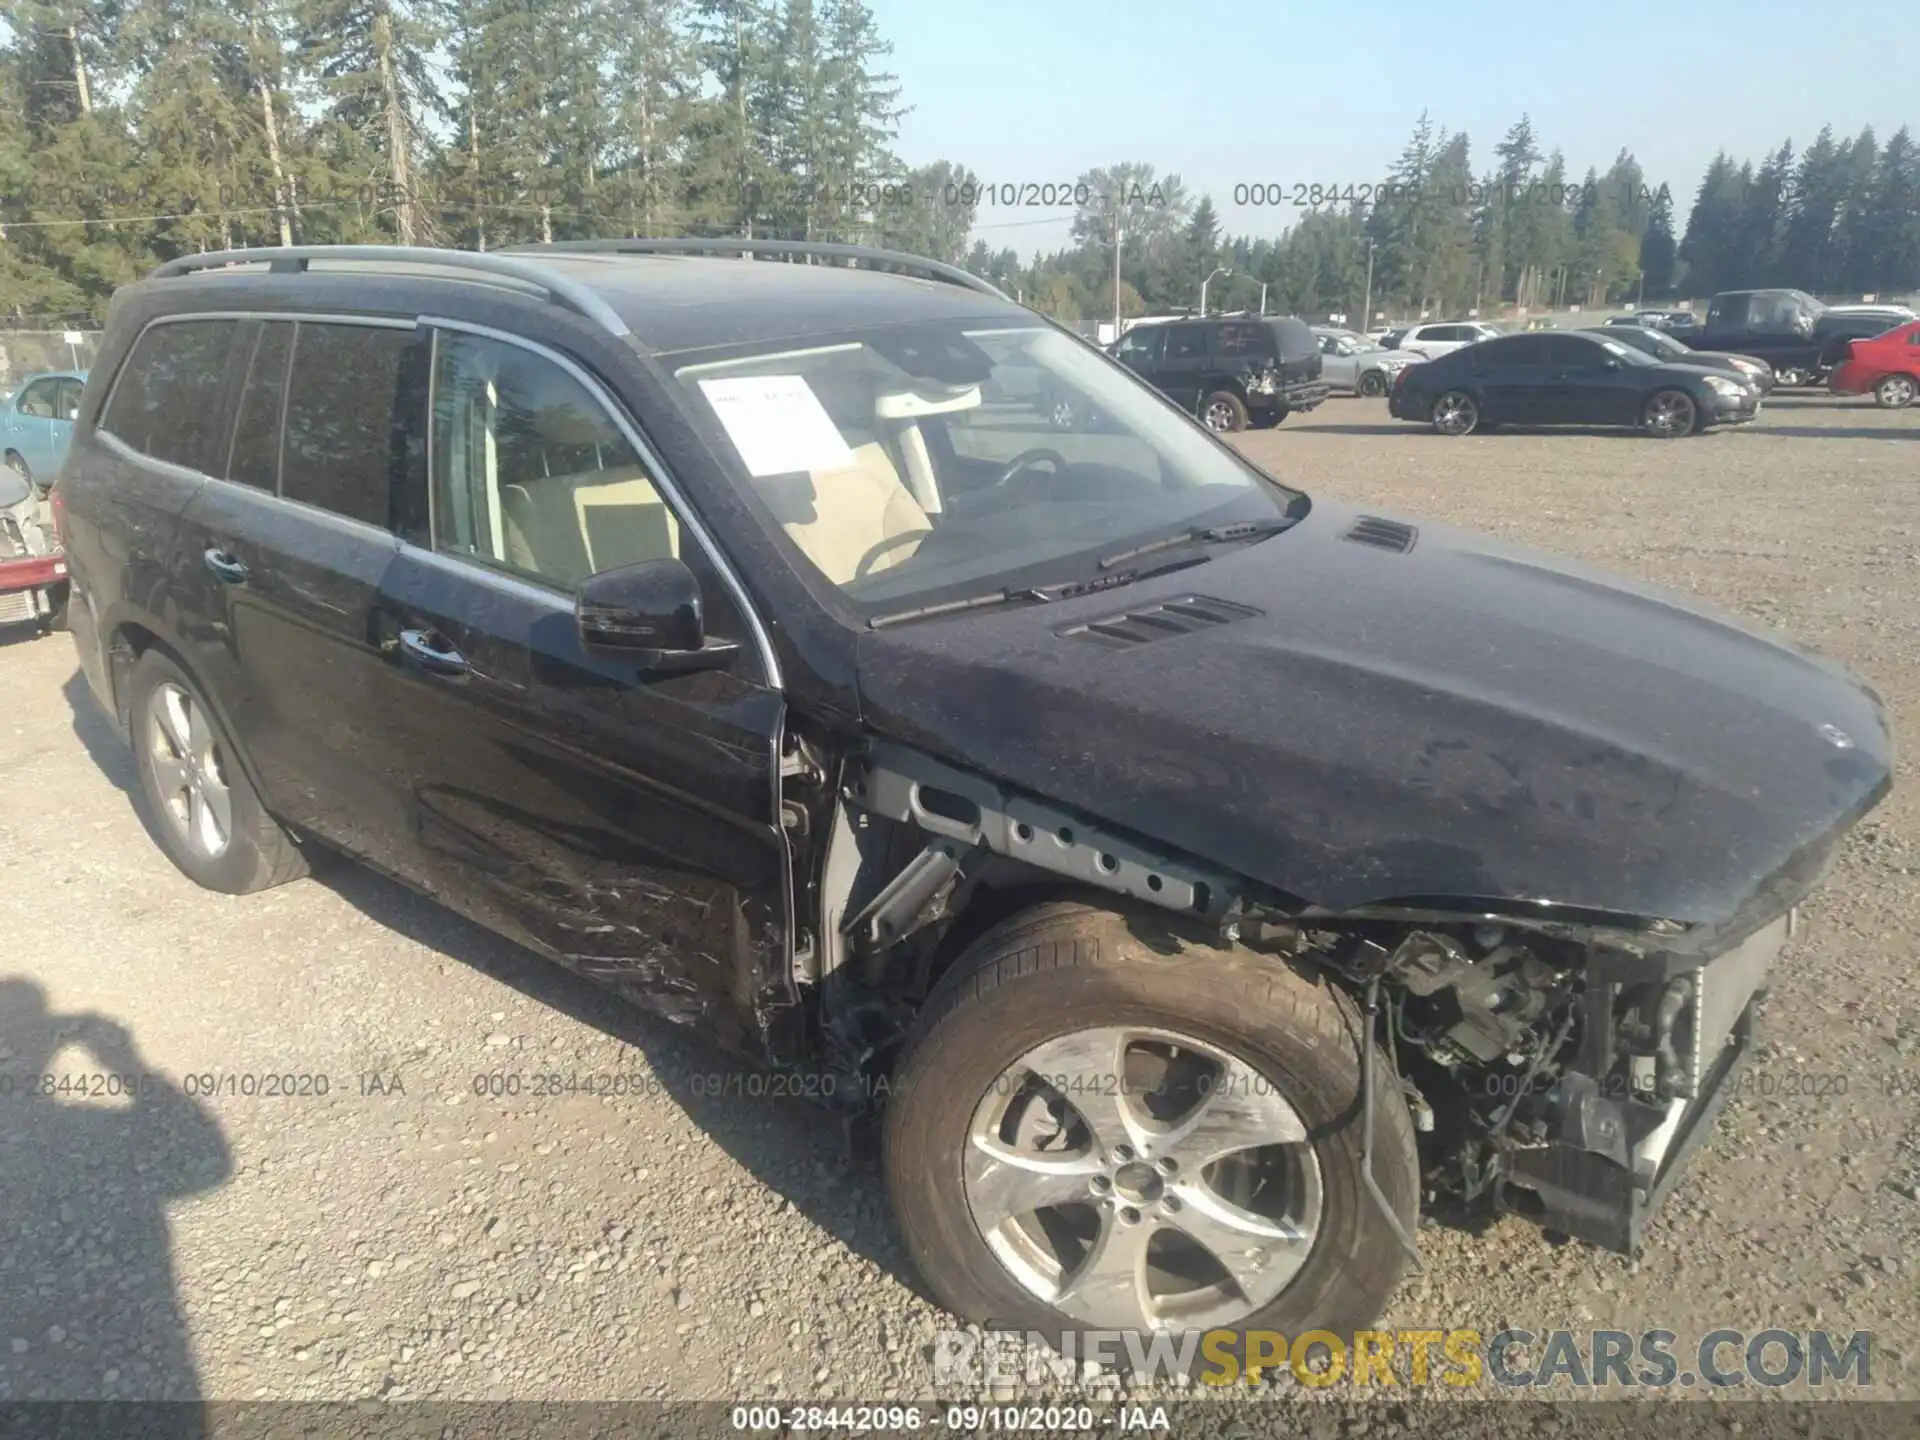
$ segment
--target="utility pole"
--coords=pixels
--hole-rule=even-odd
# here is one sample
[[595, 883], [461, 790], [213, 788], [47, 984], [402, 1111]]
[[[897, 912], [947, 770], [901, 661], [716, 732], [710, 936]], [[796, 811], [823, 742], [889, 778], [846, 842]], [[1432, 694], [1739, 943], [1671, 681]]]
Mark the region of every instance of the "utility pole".
[[1116, 195], [1114, 215], [1115, 230], [1113, 292], [1114, 336], [1116, 342], [1121, 335], [1121, 263], [1123, 243], [1122, 211], [1120, 197]]
[[1268, 282], [1261, 282], [1261, 287], [1259, 307], [1259, 312], [1262, 317], [1267, 313], [1266, 306], [1267, 306]]
[[1363, 308], [1362, 324], [1359, 328], [1363, 332], [1371, 328], [1371, 292], [1373, 277], [1375, 242], [1370, 236], [1367, 241], [1367, 263], [1365, 293]]

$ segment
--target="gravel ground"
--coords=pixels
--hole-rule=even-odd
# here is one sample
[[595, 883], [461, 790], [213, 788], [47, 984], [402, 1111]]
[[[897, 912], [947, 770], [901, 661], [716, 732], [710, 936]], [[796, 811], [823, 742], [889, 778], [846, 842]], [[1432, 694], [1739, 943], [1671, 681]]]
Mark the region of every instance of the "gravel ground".
[[[717, 1094], [718, 1056], [444, 911], [352, 865], [246, 900], [199, 892], [153, 846], [133, 805], [131, 760], [80, 680], [68, 640], [0, 641], [0, 1077], [0, 1270], [0, 1398], [868, 1399], [930, 1396], [933, 1335], [951, 1323], [918, 1295], [892, 1238], [874, 1167], [848, 1161], [835, 1123], [797, 1102]], [[1665, 1329], [1689, 1343], [1715, 1328], [1873, 1331], [1875, 1394], [1920, 1399], [1920, 1009], [1912, 985], [1920, 918], [1920, 852], [1909, 761], [1893, 796], [1852, 839], [1779, 968], [1754, 1077], [1673, 1197], [1637, 1266], [1505, 1221], [1481, 1237], [1427, 1227], [1428, 1273], [1404, 1284], [1385, 1326]], [[1920, 415], [1812, 397], [1773, 402], [1755, 427], [1668, 445], [1617, 434], [1513, 433], [1449, 441], [1387, 421], [1381, 401], [1341, 401], [1242, 444], [1275, 473], [1330, 496], [1487, 529], [1689, 590], [1842, 656], [1881, 689], [1903, 736], [1920, 731]], [[628, 1077], [625, 1097], [481, 1098], [475, 1075], [533, 1071]], [[111, 1070], [164, 1076], [148, 1095], [27, 1106], [26, 1076]], [[1365, 1431], [1371, 1412], [1338, 1399], [1342, 1432]]]

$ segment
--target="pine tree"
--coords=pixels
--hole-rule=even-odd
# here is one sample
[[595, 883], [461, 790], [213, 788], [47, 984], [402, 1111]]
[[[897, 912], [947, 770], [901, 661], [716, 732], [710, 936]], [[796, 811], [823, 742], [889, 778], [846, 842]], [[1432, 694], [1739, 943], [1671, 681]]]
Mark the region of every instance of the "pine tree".
[[1742, 241], [1739, 233], [1751, 171], [1745, 177], [1725, 152], [1719, 152], [1708, 166], [1692, 208], [1677, 254], [1686, 265], [1692, 292], [1703, 295], [1748, 283], [1741, 277]]
[[1832, 293], [1838, 285], [1836, 228], [1846, 192], [1840, 150], [1835, 144], [1830, 127], [1823, 127], [1812, 144], [1802, 154], [1792, 183], [1786, 221], [1781, 236], [1775, 270], [1781, 284], [1817, 293]]
[[1908, 129], [1903, 125], [1887, 142], [1877, 160], [1863, 232], [1863, 242], [1868, 255], [1866, 292], [1905, 294], [1920, 283], [1920, 154]]
[[324, 98], [324, 129], [337, 168], [371, 186], [377, 199], [374, 211], [402, 245], [429, 243], [434, 238], [421, 178], [430, 147], [426, 124], [429, 115], [445, 107], [427, 60], [438, 35], [423, 0], [303, 0], [298, 11], [297, 43], [300, 63], [316, 75]]
[[1673, 227], [1673, 208], [1671, 194], [1663, 184], [1655, 194], [1640, 242], [1640, 265], [1644, 278], [1645, 293], [1648, 298], [1667, 299], [1675, 293], [1677, 274], [1677, 247]]
[[1879, 150], [1873, 129], [1869, 125], [1853, 140], [1843, 143], [1839, 160], [1842, 196], [1834, 236], [1836, 256], [1834, 289], [1840, 293], [1860, 294], [1874, 289], [1873, 220], [1873, 183], [1876, 175]]

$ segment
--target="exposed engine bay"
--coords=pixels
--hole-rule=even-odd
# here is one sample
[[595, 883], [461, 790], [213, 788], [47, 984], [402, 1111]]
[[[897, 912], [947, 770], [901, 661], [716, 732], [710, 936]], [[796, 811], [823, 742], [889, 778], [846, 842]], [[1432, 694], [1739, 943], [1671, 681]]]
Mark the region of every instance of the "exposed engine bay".
[[61, 608], [66, 586], [66, 566], [56, 536], [48, 502], [25, 477], [10, 469], [0, 469], [0, 624], [36, 621], [46, 624]]
[[823, 931], [805, 956], [835, 1063], [872, 1083], [944, 964], [995, 920], [1045, 894], [1093, 887], [1157, 908], [1203, 943], [1239, 945], [1322, 975], [1361, 1002], [1389, 1065], [1369, 1068], [1370, 1104], [1405, 1103], [1419, 1138], [1424, 1209], [1469, 1225], [1508, 1211], [1609, 1249], [1630, 1253], [1684, 1156], [1712, 1126], [1726, 1076], [1748, 1048], [1753, 1000], [1793, 918], [1784, 908], [1729, 949], [1661, 920], [1637, 929], [1488, 913], [1393, 910], [1328, 915], [1149, 847], [898, 746], [880, 744], [842, 776], [834, 829], [816, 865]]

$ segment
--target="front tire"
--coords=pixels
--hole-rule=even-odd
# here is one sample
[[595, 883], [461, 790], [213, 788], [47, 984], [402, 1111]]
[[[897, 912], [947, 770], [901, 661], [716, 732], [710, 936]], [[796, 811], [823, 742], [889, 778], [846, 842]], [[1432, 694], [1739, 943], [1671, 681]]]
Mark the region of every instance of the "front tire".
[[[1272, 1328], [1287, 1333], [1364, 1328], [1382, 1312], [1403, 1271], [1406, 1255], [1361, 1181], [1360, 1045], [1372, 1042], [1355, 1004], [1343, 993], [1276, 960], [1173, 937], [1157, 917], [1054, 902], [1016, 915], [976, 940], [931, 995], [888, 1091], [883, 1158], [889, 1197], [908, 1251], [939, 1303], [972, 1323], [1039, 1332], [1060, 1348], [1067, 1333], [1088, 1329]], [[1373, 1174], [1409, 1233], [1418, 1219], [1418, 1159], [1406, 1104], [1376, 1095]], [[1387, 1097], [1398, 1097], [1389, 1066], [1375, 1053]]]
[[1884, 376], [1874, 388], [1875, 401], [1881, 408], [1896, 409], [1905, 408], [1913, 403], [1920, 392], [1920, 386], [1912, 376], [1900, 374]]
[[141, 658], [130, 679], [131, 736], [143, 794], [151, 814], [155, 836], [178, 869], [205, 888], [228, 894], [248, 894], [305, 876], [307, 861], [291, 838], [263, 808], [234, 752], [233, 743], [193, 680], [165, 654], [153, 649]]
[[1430, 414], [1431, 423], [1437, 433], [1451, 437], [1470, 435], [1479, 424], [1479, 412], [1477, 403], [1472, 396], [1460, 391], [1447, 391], [1434, 401]]
[[1654, 393], [1646, 402], [1642, 414], [1642, 428], [1647, 434], [1659, 439], [1676, 439], [1691, 435], [1699, 426], [1699, 411], [1693, 399], [1682, 391], [1665, 390]]
[[1376, 398], [1386, 393], [1387, 386], [1385, 376], [1380, 371], [1369, 371], [1361, 376], [1358, 387], [1359, 396], [1369, 398]]

